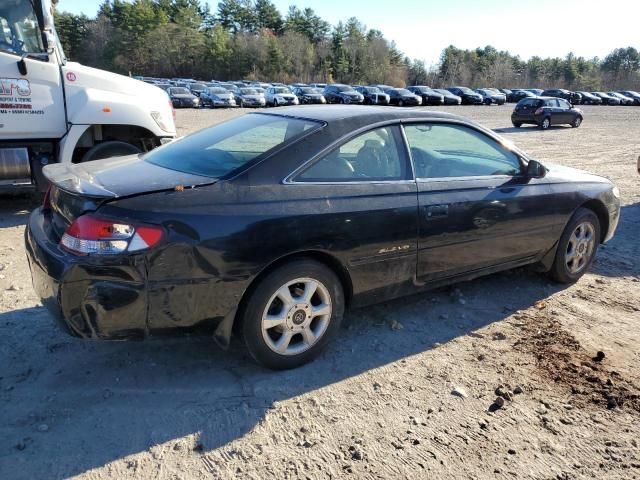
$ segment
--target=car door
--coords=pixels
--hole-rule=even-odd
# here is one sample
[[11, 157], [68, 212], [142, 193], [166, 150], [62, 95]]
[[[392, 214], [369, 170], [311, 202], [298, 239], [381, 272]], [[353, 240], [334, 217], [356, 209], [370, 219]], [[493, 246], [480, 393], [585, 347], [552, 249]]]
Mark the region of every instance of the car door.
[[[374, 128], [349, 139], [292, 175], [290, 180], [286, 180], [287, 197], [304, 203], [308, 210], [318, 212], [299, 221], [310, 223], [297, 226], [314, 237], [320, 245], [328, 242], [330, 248], [348, 268], [352, 282], [353, 295], [363, 303], [399, 296], [414, 288], [417, 246], [417, 189], [410, 163], [402, 138], [399, 125]], [[291, 225], [292, 232], [297, 228]]]
[[574, 121], [576, 115], [574, 110], [570, 103], [566, 100], [562, 99], [557, 99], [558, 105], [558, 115], [560, 120], [559, 123], [565, 124], [570, 123]]
[[533, 179], [525, 177], [523, 160], [515, 153], [487, 134], [469, 126], [453, 123], [408, 123], [403, 128], [409, 145], [417, 181], [419, 214], [417, 277], [426, 283], [493, 268], [528, 263], [538, 258], [553, 246], [555, 239], [552, 229], [553, 219], [549, 188], [543, 179]]

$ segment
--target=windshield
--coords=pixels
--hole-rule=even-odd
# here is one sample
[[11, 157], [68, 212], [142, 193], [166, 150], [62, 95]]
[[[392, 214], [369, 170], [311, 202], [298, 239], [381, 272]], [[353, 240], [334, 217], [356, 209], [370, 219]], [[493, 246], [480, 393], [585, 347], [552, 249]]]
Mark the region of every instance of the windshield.
[[170, 93], [175, 95], [190, 94], [190, 92], [188, 89], [180, 87], [174, 87], [170, 89]]
[[41, 32], [38, 23], [31, 1], [27, 0], [16, 0], [9, 2], [0, 2], [0, 51], [20, 55], [31, 53], [47, 53], [43, 45]]
[[299, 88], [299, 91], [303, 94], [314, 94], [318, 93], [317, 90], [309, 87], [305, 87], [303, 88]]
[[277, 87], [273, 89], [274, 93], [279, 94], [290, 94], [291, 92], [290, 90], [285, 87]]
[[470, 88], [466, 87], [456, 87], [464, 93], [475, 93]]
[[452, 94], [448, 90], [440, 89], [435, 89], [435, 91], [442, 94], [447, 96], [451, 96]]
[[259, 92], [255, 89], [251, 88], [243, 88], [239, 91], [244, 95], [257, 95], [258, 93]]
[[355, 92], [355, 91], [352, 87], [348, 86], [338, 86], [336, 87], [339, 92]]
[[396, 89], [397, 93], [401, 95], [414, 95], [409, 90], [405, 89]]
[[191, 90], [202, 91], [203, 91], [207, 88], [206, 85], [199, 83], [195, 83], [190, 85]]
[[213, 87], [215, 88], [208, 88], [208, 92], [212, 94], [229, 94], [231, 93], [227, 90], [223, 88], [217, 87]]
[[321, 123], [268, 114], [248, 114], [221, 124], [205, 129], [156, 149], [144, 155], [143, 160], [159, 166], [186, 173], [215, 178], [223, 177], [229, 173], [242, 167], [251, 161], [268, 153], [275, 148], [288, 144], [315, 128], [319, 128]]

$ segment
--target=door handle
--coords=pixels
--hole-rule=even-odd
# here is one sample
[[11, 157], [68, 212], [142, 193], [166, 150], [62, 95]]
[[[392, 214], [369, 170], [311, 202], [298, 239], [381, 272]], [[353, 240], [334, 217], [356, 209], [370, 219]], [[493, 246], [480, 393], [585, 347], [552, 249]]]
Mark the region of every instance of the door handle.
[[440, 217], [444, 217], [448, 216], [449, 206], [448, 204], [443, 204], [439, 205], [433, 205], [426, 207], [426, 216], [429, 218]]

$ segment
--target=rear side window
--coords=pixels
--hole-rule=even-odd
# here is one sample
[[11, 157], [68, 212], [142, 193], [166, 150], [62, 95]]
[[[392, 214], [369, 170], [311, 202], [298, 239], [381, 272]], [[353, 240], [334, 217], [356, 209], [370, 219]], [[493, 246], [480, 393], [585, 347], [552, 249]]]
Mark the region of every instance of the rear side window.
[[277, 148], [288, 144], [317, 128], [321, 127], [321, 123], [308, 120], [296, 119], [277, 115], [261, 114], [249, 114], [209, 128], [175, 141], [145, 154], [143, 159], [148, 162], [163, 167], [182, 172], [214, 178], [222, 177]]
[[541, 101], [537, 99], [525, 98], [518, 103], [518, 106], [536, 108], [541, 105]]
[[402, 144], [398, 127], [385, 127], [372, 130], [362, 134], [334, 149], [301, 173], [295, 180], [301, 182], [336, 182], [404, 180], [408, 178], [408, 166], [404, 155], [400, 154], [399, 146]]
[[411, 151], [417, 178], [444, 178], [478, 176], [508, 175], [513, 176], [519, 174], [521, 170], [520, 160], [516, 154], [506, 149], [495, 140], [471, 128], [449, 124], [415, 124], [405, 126], [405, 132]]

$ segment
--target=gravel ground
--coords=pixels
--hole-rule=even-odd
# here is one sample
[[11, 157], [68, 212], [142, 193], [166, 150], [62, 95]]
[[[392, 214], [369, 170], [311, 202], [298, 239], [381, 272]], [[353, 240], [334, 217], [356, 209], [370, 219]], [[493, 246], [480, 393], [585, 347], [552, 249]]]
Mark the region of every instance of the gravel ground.
[[[613, 179], [623, 192], [623, 216], [616, 238], [600, 251], [592, 271], [571, 288], [550, 283], [545, 277], [523, 269], [348, 313], [341, 335], [317, 361], [294, 371], [271, 372], [254, 365], [237, 341], [228, 352], [222, 352], [207, 338], [154, 339], [143, 342], [102, 343], [77, 340], [60, 333], [32, 290], [21, 238], [31, 201], [24, 198], [2, 198], [0, 216], [0, 479], [84, 477], [90, 479], [123, 478], [530, 478], [535, 479], [640, 478], [640, 372], [637, 367], [640, 361], [640, 178], [635, 171], [635, 161], [640, 152], [640, 107], [584, 107], [585, 121], [579, 129], [559, 127], [543, 132], [534, 128], [510, 129], [509, 106], [497, 107], [453, 107], [445, 109], [472, 118], [496, 130], [539, 159], [589, 170]], [[238, 114], [242, 111], [177, 111], [181, 135]]]

